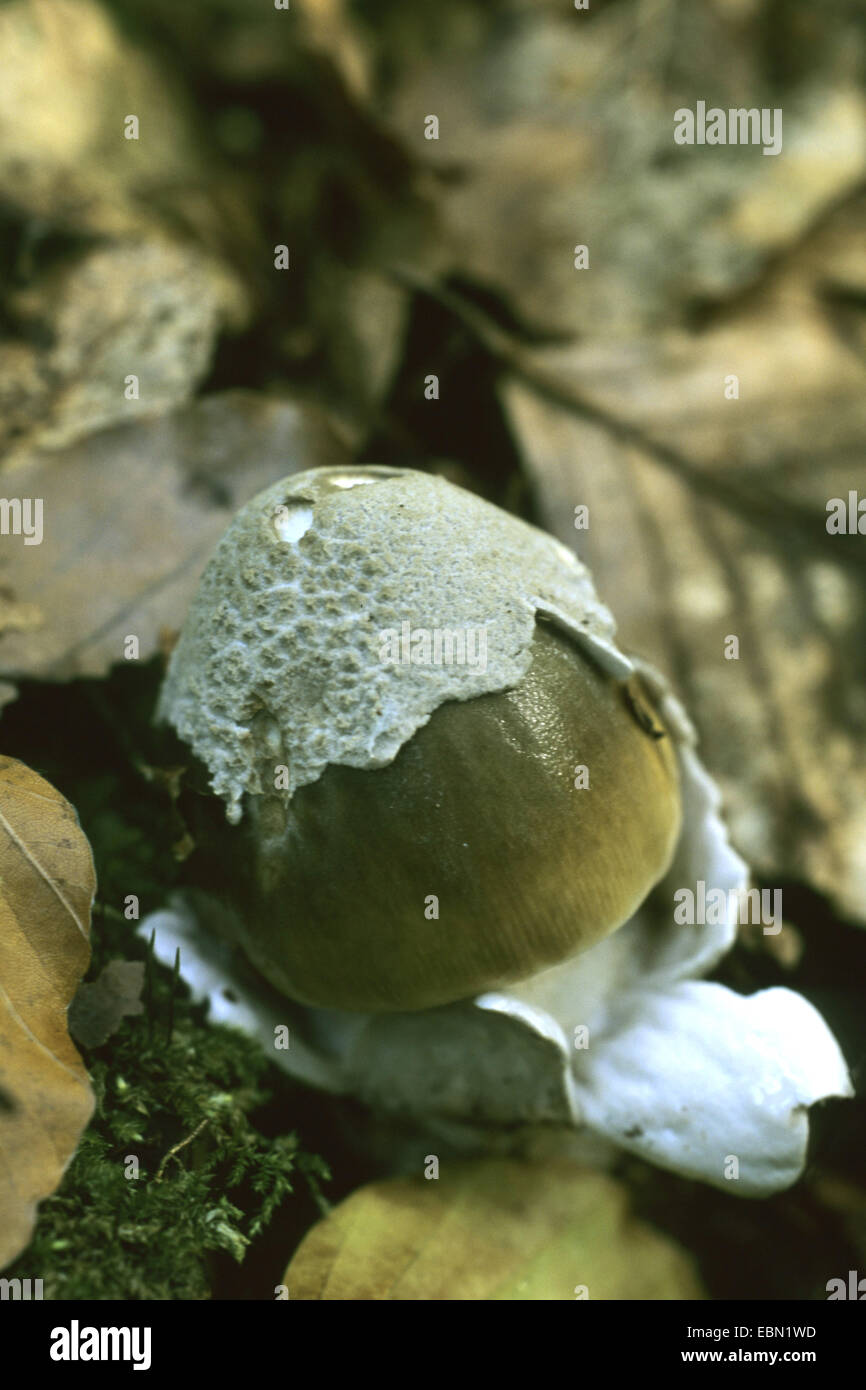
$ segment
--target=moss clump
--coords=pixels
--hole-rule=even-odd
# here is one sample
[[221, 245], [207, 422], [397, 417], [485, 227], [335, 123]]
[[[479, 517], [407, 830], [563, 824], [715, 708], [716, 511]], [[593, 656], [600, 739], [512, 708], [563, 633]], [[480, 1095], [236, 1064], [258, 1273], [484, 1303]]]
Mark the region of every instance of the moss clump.
[[43, 1279], [45, 1299], [206, 1299], [212, 1295], [212, 1252], [225, 1252], [238, 1262], [244, 1259], [248, 1246], [264, 1230], [300, 1173], [317, 1197], [319, 1180], [330, 1176], [322, 1160], [304, 1151], [294, 1133], [268, 1137], [256, 1128], [250, 1117], [270, 1096], [263, 1083], [270, 1064], [257, 1045], [229, 1029], [198, 1024], [188, 1017], [175, 1026], [170, 1042], [144, 1018], [126, 1024], [89, 1067], [97, 1099], [97, 1110], [58, 1192], [42, 1204], [34, 1241], [6, 1275]]

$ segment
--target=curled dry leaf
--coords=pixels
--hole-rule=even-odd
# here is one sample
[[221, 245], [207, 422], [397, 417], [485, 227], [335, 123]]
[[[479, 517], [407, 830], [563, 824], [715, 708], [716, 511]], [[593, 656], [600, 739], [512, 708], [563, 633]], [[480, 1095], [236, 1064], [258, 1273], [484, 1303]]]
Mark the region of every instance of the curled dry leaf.
[[625, 1189], [604, 1175], [563, 1160], [529, 1163], [495, 1158], [444, 1168], [438, 1179], [399, 1178], [359, 1188], [308, 1233], [283, 1276], [291, 1300], [445, 1300], [702, 1299], [704, 1295], [691, 1261], [673, 1242], [629, 1213]]
[[37, 1204], [55, 1190], [93, 1111], [93, 1096], [86, 1071], [68, 1035], [66, 1011], [89, 961], [89, 921], [96, 880], [91, 853], [73, 807], [48, 783], [16, 759], [0, 758], [0, 1091], [6, 1100], [0, 1111], [0, 1269], [13, 1260], [30, 1242]]

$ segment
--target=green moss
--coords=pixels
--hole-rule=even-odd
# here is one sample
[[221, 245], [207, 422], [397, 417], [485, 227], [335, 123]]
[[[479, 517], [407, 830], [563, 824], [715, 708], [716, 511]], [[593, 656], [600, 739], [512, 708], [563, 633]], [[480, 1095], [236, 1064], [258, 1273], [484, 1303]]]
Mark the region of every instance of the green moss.
[[212, 1294], [212, 1252], [225, 1252], [242, 1262], [251, 1242], [264, 1231], [280, 1204], [294, 1191], [298, 1175], [317, 1196], [319, 1180], [329, 1178], [323, 1160], [304, 1151], [294, 1133], [268, 1137], [257, 1129], [250, 1116], [268, 1100], [270, 1065], [259, 1047], [235, 1031], [194, 1020], [188, 1005], [179, 1002], [175, 1011], [187, 1015], [175, 1024], [170, 1042], [145, 1017], [126, 1024], [89, 1066], [98, 1108], [57, 1193], [42, 1204], [34, 1242], [7, 1275], [43, 1279], [45, 1299], [206, 1299]]

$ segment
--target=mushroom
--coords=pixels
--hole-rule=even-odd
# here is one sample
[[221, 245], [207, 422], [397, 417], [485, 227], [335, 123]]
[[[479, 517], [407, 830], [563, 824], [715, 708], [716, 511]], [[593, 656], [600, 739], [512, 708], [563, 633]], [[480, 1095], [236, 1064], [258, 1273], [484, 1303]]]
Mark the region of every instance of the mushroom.
[[648, 683], [612, 642], [614, 624], [577, 557], [546, 534], [442, 479], [413, 471], [371, 466], [313, 470], [283, 479], [253, 499], [237, 514], [209, 562], [171, 661], [158, 708], [204, 765], [232, 826], [230, 892], [237, 938], [262, 974], [283, 993], [308, 1005], [367, 1012], [421, 1010], [501, 988], [577, 955], [626, 923], [670, 866], [681, 830], [679, 760]]
[[[775, 986], [746, 996], [704, 978], [735, 944], [738, 894], [749, 878], [719, 815], [721, 796], [696, 757], [694, 729], [660, 674], [621, 653], [585, 568], [559, 543], [437, 478], [383, 467], [312, 471], [278, 483], [241, 510], [207, 568], [166, 678], [159, 709], [202, 758], [211, 787], [226, 803], [229, 842], [208, 859], [210, 893], [181, 894], [139, 925], [165, 963], [182, 950], [184, 978], [216, 1019], [242, 1029], [273, 1051], [276, 1035], [292, 1039], [274, 1060], [309, 1085], [361, 1099], [375, 1113], [394, 1168], [416, 1151], [413, 1126], [444, 1152], [518, 1152], [525, 1136], [557, 1135], [564, 1151], [592, 1164], [613, 1162], [619, 1149], [740, 1196], [766, 1196], [795, 1182], [806, 1162], [810, 1105], [854, 1093], [843, 1053], [819, 1011], [795, 992]], [[697, 929], [676, 924], [677, 891], [692, 882], [720, 894], [726, 912]], [[484, 632], [484, 661], [435, 661], [437, 629]], [[243, 967], [234, 943], [238, 940], [283, 997]]]

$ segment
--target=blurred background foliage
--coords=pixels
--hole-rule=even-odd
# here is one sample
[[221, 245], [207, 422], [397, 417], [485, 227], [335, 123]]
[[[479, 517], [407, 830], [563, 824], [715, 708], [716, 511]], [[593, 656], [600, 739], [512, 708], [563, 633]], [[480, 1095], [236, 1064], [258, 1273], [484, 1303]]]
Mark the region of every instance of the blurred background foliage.
[[[431, 469], [550, 529], [587, 560], [624, 640], [666, 670], [698, 726], [705, 762], [722, 787], [735, 843], [764, 887], [783, 887], [787, 929], [778, 939], [745, 933], [718, 976], [742, 991], [787, 982], [825, 1012], [862, 1087], [866, 1052], [862, 999], [866, 960], [866, 708], [863, 537], [826, 534], [826, 502], [866, 483], [866, 15], [859, 0], [594, 0], [584, 13], [561, 0], [294, 0], [288, 12], [245, 0], [8, 0], [0, 5], [0, 462], [5, 493], [46, 498], [46, 543], [0, 556], [0, 734], [4, 751], [28, 762], [75, 803], [100, 873], [92, 977], [112, 958], [143, 959], [144, 947], [115, 912], [128, 891], [154, 910], [195, 857], [170, 779], [185, 753], [150, 722], [159, 676], [207, 554], [237, 506], [276, 477], [326, 461], [377, 461]], [[866, 1264], [865, 1107], [862, 1100], [816, 1112], [811, 1165], [798, 1187], [767, 1202], [746, 1203], [622, 1157], [617, 1173], [640, 1213], [692, 1254], [711, 1297], [823, 1298], [826, 1280]], [[201, 1011], [176, 1000], [192, 1089], [222, 1057], [221, 1083], [242, 1093], [234, 1131], [198, 1156], [201, 1202], [211, 1202], [243, 1128], [272, 1140], [297, 1130], [309, 1173], [321, 1153], [332, 1171], [331, 1199], [384, 1172], [361, 1108], [292, 1087], [243, 1044], [228, 1061]], [[111, 1271], [115, 1297], [270, 1297], [291, 1252], [320, 1209], [307, 1185], [250, 1235], [260, 1204], [250, 1177], [277, 1160], [263, 1137], [234, 1187], [224, 1237], [206, 1247], [194, 1222], [148, 1280], [134, 1239]], [[56, 1296], [93, 1296], [96, 1253], [121, 1220], [106, 1166], [126, 1133], [106, 1082], [100, 1118], [16, 1269], [35, 1278], [64, 1252]], [[783, 155], [766, 158], [757, 147], [676, 147], [672, 113], [697, 102], [783, 109]], [[129, 1020], [87, 1063], [152, 1095], [162, 1066], [144, 1018]], [[181, 1094], [170, 1112], [154, 1099], [149, 1153], [174, 1142], [192, 1112]], [[123, 636], [139, 634], [142, 662], [122, 663]], [[740, 661], [723, 661], [726, 634], [740, 635]], [[589, 531], [573, 531], [575, 505], [590, 506]], [[148, 1214], [171, 1240], [172, 1208]], [[589, 246], [590, 269], [574, 269], [575, 245]], [[171, 984], [156, 967], [156, 1010]], [[273, 268], [278, 245], [289, 247], [290, 269]], [[739, 376], [740, 399], [725, 399], [727, 375]], [[123, 138], [128, 115], [139, 117], [139, 139]], [[427, 375], [439, 377], [439, 399], [424, 398]], [[424, 138], [428, 116], [439, 117], [439, 139]]]

